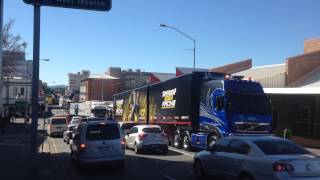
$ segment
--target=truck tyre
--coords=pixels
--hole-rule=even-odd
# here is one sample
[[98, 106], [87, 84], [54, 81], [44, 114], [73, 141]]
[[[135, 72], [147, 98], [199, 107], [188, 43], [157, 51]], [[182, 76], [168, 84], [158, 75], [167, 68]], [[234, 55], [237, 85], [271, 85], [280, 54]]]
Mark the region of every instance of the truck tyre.
[[190, 139], [188, 135], [189, 134], [185, 134], [183, 137], [183, 141], [182, 146], [183, 144], [183, 149], [188, 151], [191, 150], [191, 146]]
[[215, 135], [212, 135], [209, 139], [207, 145], [208, 143], [208, 147], [212, 147], [212, 145], [214, 145], [218, 139], [219, 139], [217, 135], [213, 134]]
[[182, 143], [180, 139], [180, 137], [178, 133], [175, 133], [174, 138], [173, 146], [179, 149], [183, 148], [182, 147]]

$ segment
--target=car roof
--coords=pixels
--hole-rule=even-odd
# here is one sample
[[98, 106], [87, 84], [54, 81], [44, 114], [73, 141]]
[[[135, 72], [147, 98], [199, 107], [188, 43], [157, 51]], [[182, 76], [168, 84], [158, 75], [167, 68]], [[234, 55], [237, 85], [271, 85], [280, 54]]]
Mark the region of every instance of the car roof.
[[119, 124], [115, 121], [103, 120], [104, 121], [99, 120], [101, 121], [90, 121], [85, 123], [88, 125], [93, 125], [105, 123], [106, 124]]
[[233, 135], [235, 136], [230, 136], [225, 138], [236, 139], [247, 141], [251, 141], [252, 143], [252, 141], [261, 140], [267, 141], [278, 140], [289, 141], [286, 139], [282, 138], [271, 135]]
[[137, 125], [133, 127], [144, 128], [160, 128], [160, 126], [156, 125]]

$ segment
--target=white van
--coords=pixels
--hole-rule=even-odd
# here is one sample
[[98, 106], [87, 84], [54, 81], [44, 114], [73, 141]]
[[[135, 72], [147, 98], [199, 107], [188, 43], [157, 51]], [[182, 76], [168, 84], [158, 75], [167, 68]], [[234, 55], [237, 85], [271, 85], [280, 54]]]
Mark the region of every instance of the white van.
[[56, 135], [62, 135], [65, 130], [67, 130], [67, 126], [66, 117], [53, 117], [49, 119], [48, 122], [47, 128], [47, 132], [49, 136]]

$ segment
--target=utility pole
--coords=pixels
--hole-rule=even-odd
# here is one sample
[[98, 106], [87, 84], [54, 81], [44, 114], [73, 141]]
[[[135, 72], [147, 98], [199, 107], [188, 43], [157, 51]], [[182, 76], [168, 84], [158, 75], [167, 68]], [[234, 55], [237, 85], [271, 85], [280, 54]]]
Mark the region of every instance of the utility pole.
[[3, 99], [2, 95], [3, 89], [3, 50], [2, 52], [3, 46], [3, 0], [0, 0], [0, 112], [3, 113]]
[[38, 118], [38, 114], [39, 104], [38, 106], [39, 98], [38, 99], [39, 91], [39, 67], [40, 47], [40, 5], [36, 3], [34, 5], [34, 32], [33, 37], [34, 35], [33, 44], [33, 65], [32, 92], [32, 114], [31, 135], [31, 147], [30, 151], [31, 155], [31, 159], [33, 159], [35, 163], [34, 165], [36, 165], [37, 157], [37, 134]]

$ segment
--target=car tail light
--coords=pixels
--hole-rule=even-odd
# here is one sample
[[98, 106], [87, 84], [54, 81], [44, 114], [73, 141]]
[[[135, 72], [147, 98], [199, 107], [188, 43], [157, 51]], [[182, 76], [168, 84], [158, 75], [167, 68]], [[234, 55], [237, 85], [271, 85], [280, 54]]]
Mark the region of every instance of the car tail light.
[[146, 136], [147, 138], [147, 134], [141, 133], [143, 134], [139, 134], [139, 136], [138, 134], [139, 140], [143, 140]]
[[274, 163], [273, 166], [273, 170], [276, 172], [290, 172], [294, 171], [294, 167], [290, 164], [286, 163]]
[[80, 151], [83, 151], [81, 152], [85, 151], [86, 145], [84, 144], [80, 144]]
[[123, 138], [121, 141], [122, 149], [125, 149], [126, 140]]

